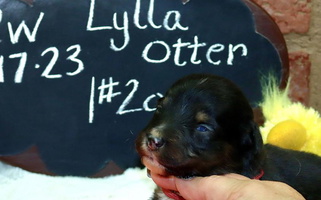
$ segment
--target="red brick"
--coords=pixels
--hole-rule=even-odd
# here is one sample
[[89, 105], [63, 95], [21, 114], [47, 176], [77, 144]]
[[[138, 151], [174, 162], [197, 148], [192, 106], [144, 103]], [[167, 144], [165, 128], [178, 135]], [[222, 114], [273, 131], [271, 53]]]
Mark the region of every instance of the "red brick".
[[310, 24], [311, 14], [311, 0], [252, 0], [257, 3], [267, 11], [272, 17], [281, 29], [282, 33], [288, 33], [293, 32], [300, 33], [304, 33], [308, 32]]
[[304, 52], [291, 52], [290, 54], [289, 52], [290, 70], [290, 75], [291, 79], [290, 86], [290, 97], [293, 101], [298, 102], [300, 102], [306, 105], [308, 105], [309, 99], [309, 78], [310, 74], [311, 62], [308, 54]]

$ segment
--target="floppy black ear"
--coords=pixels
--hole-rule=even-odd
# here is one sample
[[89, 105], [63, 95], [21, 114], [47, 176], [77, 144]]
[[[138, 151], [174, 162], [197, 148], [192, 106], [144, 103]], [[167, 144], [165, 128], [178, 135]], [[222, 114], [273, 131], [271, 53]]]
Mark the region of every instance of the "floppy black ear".
[[243, 151], [243, 169], [244, 175], [248, 176], [249, 178], [253, 177], [261, 170], [263, 155], [264, 154], [263, 149], [263, 143], [260, 131], [257, 124], [253, 121], [251, 121], [248, 125], [247, 130], [242, 133], [244, 133], [241, 142], [241, 147]]
[[263, 144], [262, 137], [259, 129], [257, 124], [253, 121], [251, 121], [250, 124], [250, 130], [245, 138], [244, 145], [249, 145], [252, 150], [252, 151], [254, 154], [259, 153], [261, 152]]

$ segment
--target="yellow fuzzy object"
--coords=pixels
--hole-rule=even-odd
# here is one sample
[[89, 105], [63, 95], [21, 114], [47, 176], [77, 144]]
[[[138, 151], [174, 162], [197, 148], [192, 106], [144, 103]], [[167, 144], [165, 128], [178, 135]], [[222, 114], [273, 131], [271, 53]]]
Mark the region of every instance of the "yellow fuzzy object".
[[263, 100], [260, 104], [265, 118], [265, 123], [260, 128], [263, 140], [263, 142], [273, 144], [285, 148], [308, 152], [321, 156], [321, 121], [320, 114], [312, 108], [309, 108], [300, 103], [295, 103], [290, 100], [288, 96], [288, 87], [284, 90], [280, 90], [277, 82], [274, 77], [269, 76], [263, 85]]

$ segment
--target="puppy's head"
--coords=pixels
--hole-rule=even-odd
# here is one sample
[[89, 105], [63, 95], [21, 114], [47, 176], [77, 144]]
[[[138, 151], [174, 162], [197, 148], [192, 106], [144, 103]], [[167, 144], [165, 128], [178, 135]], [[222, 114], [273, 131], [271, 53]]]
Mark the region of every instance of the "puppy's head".
[[205, 176], [215, 174], [236, 173], [240, 173], [250, 177], [256, 174], [259, 170], [262, 141], [260, 134], [256, 125], [253, 120], [253, 112], [248, 102], [240, 90], [231, 82], [224, 78], [212, 75], [199, 74], [185, 77], [177, 81], [167, 92], [163, 98], [159, 100], [156, 111], [152, 119], [146, 127], [138, 136], [136, 143], [136, 147], [145, 162], [152, 163], [152, 165], [164, 174], [169, 174], [177, 176]]

